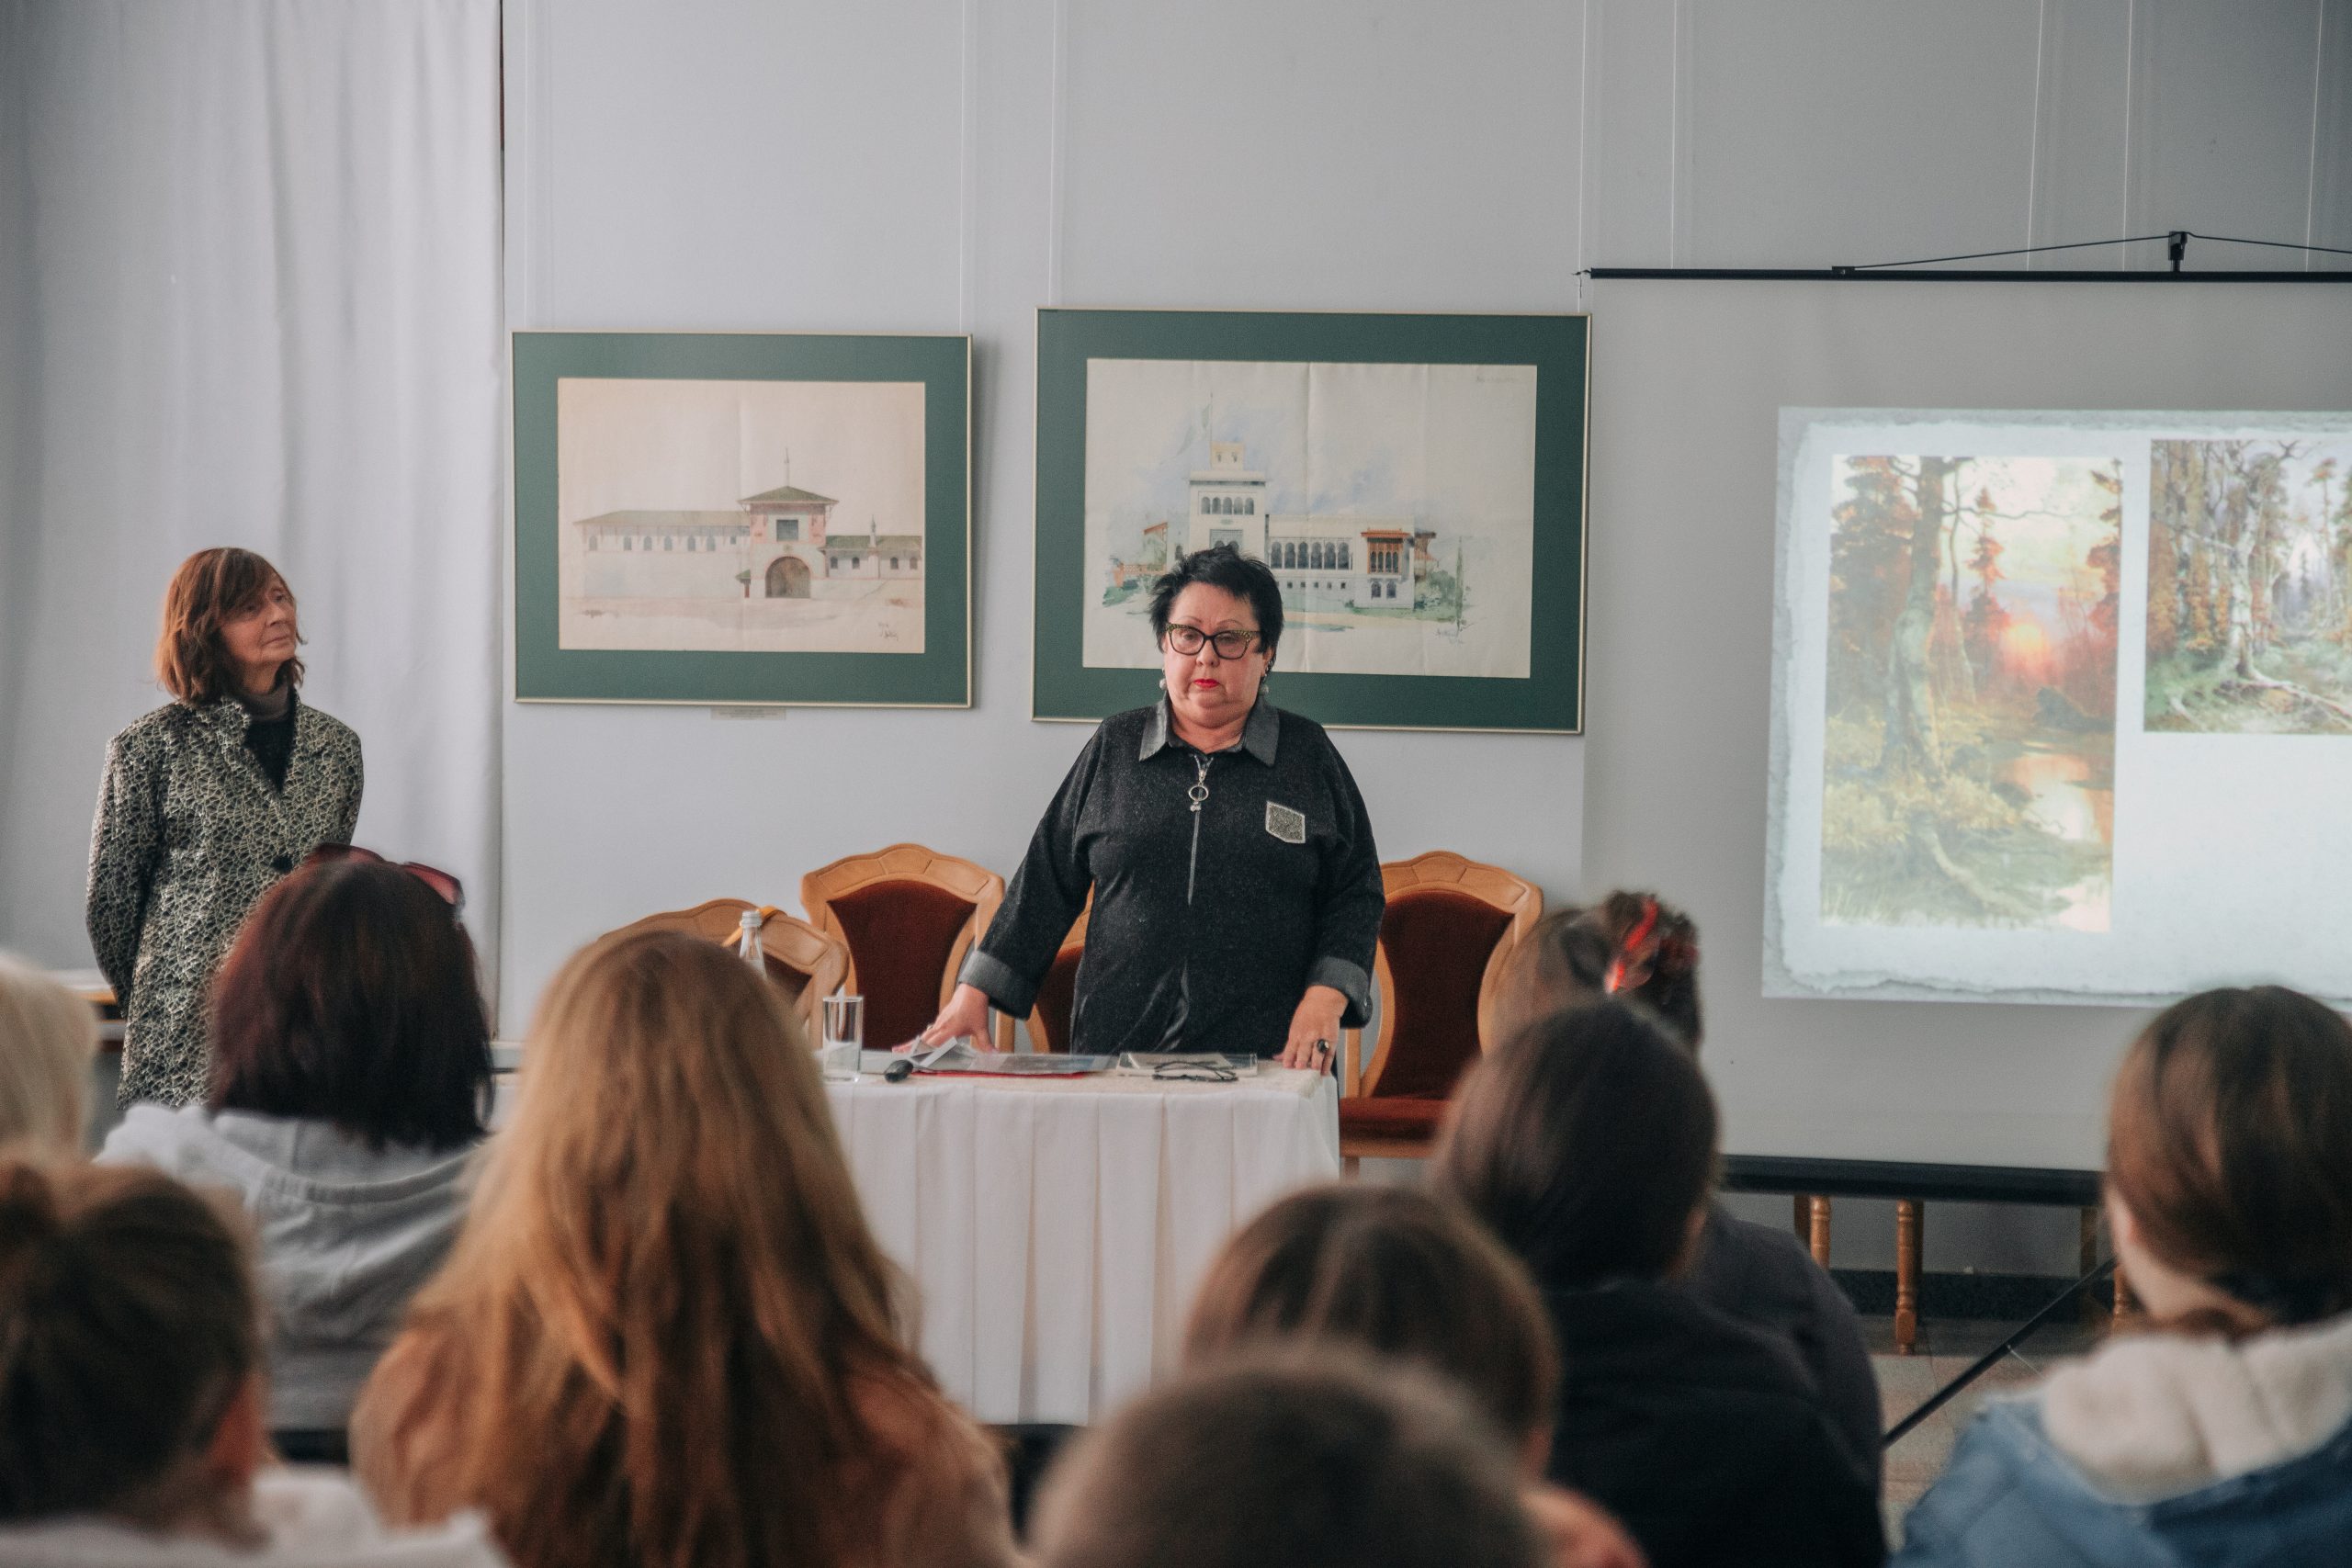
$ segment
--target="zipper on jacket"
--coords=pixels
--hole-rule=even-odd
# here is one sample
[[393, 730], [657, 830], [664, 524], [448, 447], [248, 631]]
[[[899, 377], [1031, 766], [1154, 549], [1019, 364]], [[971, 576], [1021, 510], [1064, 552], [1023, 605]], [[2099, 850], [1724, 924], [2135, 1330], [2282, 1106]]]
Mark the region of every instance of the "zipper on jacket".
[[1197, 860], [1202, 807], [1209, 795], [1206, 781], [1213, 759], [1205, 755], [1196, 754], [1194, 758], [1196, 768], [1196, 783], [1187, 790], [1193, 818], [1190, 853], [1188, 860], [1187, 899], [1188, 908], [1193, 903], [1197, 867]]

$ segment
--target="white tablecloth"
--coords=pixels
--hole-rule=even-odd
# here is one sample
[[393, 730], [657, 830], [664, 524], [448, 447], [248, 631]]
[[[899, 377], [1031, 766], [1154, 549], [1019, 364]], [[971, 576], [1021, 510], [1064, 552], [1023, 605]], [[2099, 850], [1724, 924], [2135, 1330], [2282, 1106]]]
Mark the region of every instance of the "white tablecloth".
[[945, 1391], [983, 1421], [1085, 1423], [1172, 1368], [1192, 1292], [1218, 1247], [1272, 1200], [1298, 1186], [1338, 1177], [1337, 1086], [1329, 1076], [1274, 1068], [1231, 1086], [1115, 1077], [1010, 1081], [956, 1077], [829, 1084], [828, 1093], [868, 1218], [878, 1241], [920, 1288], [922, 1348]]

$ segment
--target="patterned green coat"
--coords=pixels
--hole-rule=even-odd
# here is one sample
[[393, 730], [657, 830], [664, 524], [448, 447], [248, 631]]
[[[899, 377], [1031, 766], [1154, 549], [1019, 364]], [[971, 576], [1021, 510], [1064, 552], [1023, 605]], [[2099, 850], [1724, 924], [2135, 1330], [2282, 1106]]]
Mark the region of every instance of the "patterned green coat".
[[270, 886], [322, 842], [349, 842], [360, 805], [364, 777], [359, 739], [346, 725], [296, 700], [292, 749], [281, 794], [245, 746], [246, 710], [230, 697], [200, 708], [175, 702], [137, 720], [110, 741], [94, 829], [86, 904], [87, 927], [98, 964], [124, 1009], [127, 1023], [120, 1099], [183, 1105], [204, 1100], [209, 1073], [206, 995], [210, 980], [248, 912]]

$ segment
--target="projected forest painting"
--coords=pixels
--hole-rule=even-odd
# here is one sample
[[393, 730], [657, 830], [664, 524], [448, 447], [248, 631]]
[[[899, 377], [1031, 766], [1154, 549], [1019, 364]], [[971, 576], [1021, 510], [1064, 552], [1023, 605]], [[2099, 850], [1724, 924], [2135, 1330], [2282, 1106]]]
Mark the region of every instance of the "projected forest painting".
[[1831, 458], [1831, 554], [1820, 902], [1825, 923], [2108, 930], [2112, 880], [2113, 749], [2121, 546], [2121, 465], [2099, 458], [1871, 455]]
[[2152, 443], [2144, 727], [2149, 730], [2316, 734], [2352, 734], [2352, 443], [2303, 440], [2157, 440]]

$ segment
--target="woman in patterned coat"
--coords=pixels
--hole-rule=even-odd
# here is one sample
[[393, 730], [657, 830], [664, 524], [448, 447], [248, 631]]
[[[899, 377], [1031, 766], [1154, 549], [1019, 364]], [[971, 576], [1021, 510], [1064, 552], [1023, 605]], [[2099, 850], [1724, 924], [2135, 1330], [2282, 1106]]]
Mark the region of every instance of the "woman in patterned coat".
[[351, 728], [297, 699], [302, 671], [295, 602], [282, 576], [260, 555], [235, 547], [202, 550], [181, 565], [166, 592], [156, 660], [159, 680], [175, 700], [135, 721], [110, 741], [93, 834], [85, 916], [96, 956], [124, 1010], [127, 1023], [120, 1101], [200, 1102], [209, 1084], [205, 992], [244, 918], [265, 891], [322, 843], [349, 843], [364, 785], [360, 742]]

